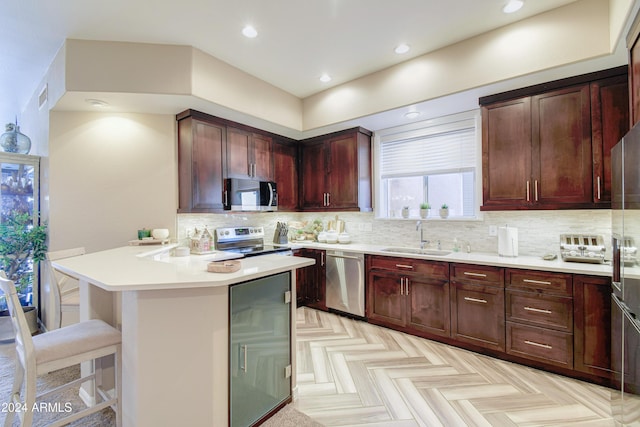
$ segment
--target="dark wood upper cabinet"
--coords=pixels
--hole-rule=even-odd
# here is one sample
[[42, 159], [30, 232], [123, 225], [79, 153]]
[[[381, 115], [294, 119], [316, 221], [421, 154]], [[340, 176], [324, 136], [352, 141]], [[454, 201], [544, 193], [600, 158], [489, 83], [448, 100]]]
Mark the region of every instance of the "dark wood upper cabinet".
[[225, 166], [224, 157], [225, 151], [226, 125], [194, 116], [178, 116], [178, 141], [179, 203], [178, 212], [204, 212], [223, 208], [223, 173]]
[[588, 207], [592, 200], [592, 166], [590, 100], [589, 84], [550, 92], [532, 97], [532, 176], [531, 201], [533, 205], [539, 204], [543, 206], [558, 207]]
[[627, 76], [621, 75], [593, 82], [590, 86], [591, 96], [592, 148], [593, 152], [593, 191], [595, 203], [610, 206], [611, 198], [611, 148], [620, 141], [629, 129], [629, 88]]
[[361, 128], [356, 128], [306, 140], [301, 142], [301, 192], [300, 204], [303, 210], [350, 210], [371, 211], [371, 132]]
[[627, 46], [629, 54], [628, 82], [629, 86], [629, 106], [630, 112], [629, 116], [630, 120], [629, 126], [630, 128], [640, 121], [640, 33], [640, 13], [637, 14], [627, 35]]
[[481, 98], [483, 130], [482, 135], [483, 195], [483, 210], [551, 209], [608, 208], [611, 201], [610, 178], [610, 149], [624, 134], [628, 128], [628, 102], [625, 94], [626, 66]]
[[277, 184], [278, 200], [278, 210], [292, 211], [297, 209], [298, 205], [298, 188], [297, 145], [289, 142], [280, 141], [276, 139], [273, 143], [274, 180]]
[[268, 136], [231, 127], [227, 127], [227, 171], [226, 176], [230, 178], [251, 179], [255, 180], [268, 181], [273, 180], [272, 143], [272, 138]]

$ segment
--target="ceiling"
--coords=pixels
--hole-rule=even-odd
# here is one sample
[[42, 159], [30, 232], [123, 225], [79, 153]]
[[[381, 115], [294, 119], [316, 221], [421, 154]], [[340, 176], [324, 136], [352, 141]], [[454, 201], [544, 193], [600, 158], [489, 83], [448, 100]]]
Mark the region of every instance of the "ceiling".
[[[85, 0], [12, 0], [4, 3], [0, 19], [0, 120], [10, 120], [25, 108], [58, 50], [67, 38], [176, 44], [193, 46], [248, 73], [301, 98], [518, 20], [571, 3], [576, 0], [527, 0], [520, 11], [507, 15], [500, 11], [507, 0], [305, 0], [236, 0], [232, 1], [214, 0], [111, 0], [107, 1]], [[245, 24], [252, 24], [260, 34], [254, 39], [245, 38], [240, 32]], [[412, 50], [402, 55], [394, 53], [395, 46], [402, 42], [409, 44]], [[326, 84], [318, 78], [324, 73], [330, 74], [333, 79]]]

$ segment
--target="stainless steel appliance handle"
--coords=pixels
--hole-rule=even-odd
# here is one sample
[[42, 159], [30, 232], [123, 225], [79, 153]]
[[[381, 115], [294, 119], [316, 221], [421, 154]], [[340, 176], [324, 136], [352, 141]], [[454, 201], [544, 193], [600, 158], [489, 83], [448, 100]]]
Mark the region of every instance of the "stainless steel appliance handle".
[[361, 258], [360, 258], [356, 256], [335, 255], [335, 254], [328, 253], [327, 256], [329, 257], [347, 259], [352, 259], [362, 262]]
[[267, 184], [269, 191], [269, 199], [268, 206], [274, 206], [274, 190], [271, 182], [268, 182]]

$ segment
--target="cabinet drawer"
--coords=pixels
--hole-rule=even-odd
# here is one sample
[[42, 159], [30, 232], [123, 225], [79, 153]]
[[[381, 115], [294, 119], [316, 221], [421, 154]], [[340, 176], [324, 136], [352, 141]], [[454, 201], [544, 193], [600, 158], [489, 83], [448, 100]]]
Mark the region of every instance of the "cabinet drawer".
[[449, 264], [446, 262], [430, 261], [408, 258], [377, 256], [372, 256], [370, 266], [372, 268], [391, 270], [398, 272], [413, 273], [423, 274], [433, 278], [439, 278], [448, 279], [449, 275]]
[[572, 279], [572, 275], [563, 273], [554, 273], [523, 270], [507, 269], [505, 276], [505, 280], [507, 287], [516, 288], [520, 288], [528, 290], [535, 290], [543, 293], [543, 291], [556, 294], [572, 296], [573, 292]]
[[572, 334], [541, 328], [523, 325], [507, 321], [507, 329], [506, 333], [507, 343], [507, 353], [529, 359], [536, 360], [567, 368], [573, 368], [573, 338]]
[[450, 266], [450, 274], [451, 280], [460, 283], [480, 284], [504, 287], [504, 269], [498, 267], [463, 264], [452, 264]]
[[506, 290], [506, 319], [512, 321], [523, 322], [534, 325], [551, 328], [566, 332], [573, 332], [573, 299], [569, 297], [542, 295], [535, 293]]
[[456, 340], [500, 351], [505, 351], [505, 326], [504, 303], [504, 291], [501, 287], [476, 284], [456, 284], [451, 285], [451, 299], [452, 335]]

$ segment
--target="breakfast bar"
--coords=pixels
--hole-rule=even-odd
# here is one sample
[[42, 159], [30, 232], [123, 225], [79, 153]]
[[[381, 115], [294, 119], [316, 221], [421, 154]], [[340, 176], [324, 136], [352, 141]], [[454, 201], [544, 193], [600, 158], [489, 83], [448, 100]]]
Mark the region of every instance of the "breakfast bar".
[[[221, 253], [176, 257], [171, 255], [174, 246], [169, 245], [156, 249], [138, 246], [123, 247], [53, 262], [54, 267], [79, 279], [81, 296], [80, 319], [84, 320], [100, 318], [122, 330], [122, 425], [139, 427], [165, 425], [227, 426], [229, 418], [229, 332], [230, 321], [229, 302], [230, 286], [284, 273], [290, 277], [291, 302], [295, 302], [295, 270], [314, 264], [314, 260], [300, 257], [269, 255], [240, 259], [240, 270], [229, 273], [209, 273], [206, 265], [219, 257]], [[292, 308], [291, 326], [292, 388], [295, 388], [295, 322]]]

